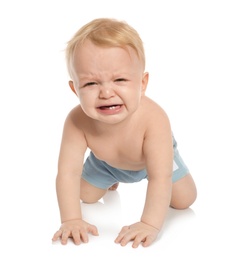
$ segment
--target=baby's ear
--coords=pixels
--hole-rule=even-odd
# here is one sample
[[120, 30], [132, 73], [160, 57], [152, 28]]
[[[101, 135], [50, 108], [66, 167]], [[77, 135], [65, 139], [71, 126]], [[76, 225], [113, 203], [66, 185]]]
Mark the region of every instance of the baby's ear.
[[150, 73], [146, 72], [143, 74], [142, 83], [142, 92], [144, 93], [146, 91], [148, 83], [149, 78], [149, 74]]
[[69, 81], [69, 85], [72, 91], [77, 95], [76, 90], [75, 90], [73, 81]]

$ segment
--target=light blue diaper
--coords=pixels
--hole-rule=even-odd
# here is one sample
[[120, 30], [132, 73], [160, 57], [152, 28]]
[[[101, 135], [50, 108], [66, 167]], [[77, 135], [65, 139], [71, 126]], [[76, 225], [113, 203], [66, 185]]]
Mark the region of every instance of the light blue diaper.
[[[146, 169], [138, 171], [133, 171], [118, 169], [111, 166], [105, 162], [100, 160], [96, 158], [91, 151], [84, 164], [82, 178], [90, 184], [102, 189], [107, 189], [117, 182], [128, 183], [138, 182], [148, 177]], [[173, 167], [172, 182], [175, 182], [182, 178], [189, 173], [188, 168], [181, 157], [177, 148], [177, 142], [173, 136], [174, 159], [173, 163]]]

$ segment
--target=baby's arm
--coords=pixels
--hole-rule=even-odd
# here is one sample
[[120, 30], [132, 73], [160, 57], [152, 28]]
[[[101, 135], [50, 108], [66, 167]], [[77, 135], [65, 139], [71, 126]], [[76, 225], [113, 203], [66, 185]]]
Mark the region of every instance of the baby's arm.
[[158, 234], [162, 227], [170, 204], [172, 184], [172, 178], [171, 180], [173, 165], [173, 149], [171, 129], [167, 116], [161, 113], [159, 116], [158, 120], [154, 120], [154, 125], [150, 125], [146, 132], [143, 148], [144, 154], [146, 161], [146, 166], [148, 174], [148, 184], [144, 209], [140, 221], [128, 227], [123, 227], [115, 242], [119, 243], [124, 246], [130, 241], [133, 240], [133, 247], [137, 247], [141, 242], [143, 246], [148, 246], [157, 238]]
[[96, 227], [82, 220], [82, 217], [80, 203], [80, 182], [83, 164], [84, 160], [84, 156], [87, 146], [86, 142], [83, 132], [77, 128], [75, 122], [74, 114], [72, 111], [67, 118], [64, 127], [63, 134], [60, 151], [58, 166], [58, 172], [56, 180], [56, 185], [58, 202], [60, 211], [61, 220], [62, 224], [59, 230], [55, 233], [53, 237], [53, 242], [60, 238], [62, 243], [62, 244], [66, 244], [69, 237], [72, 237], [76, 244], [80, 244], [81, 241], [86, 242], [88, 241], [88, 237], [87, 233], [89, 232], [94, 235], [98, 235]]
[[169, 125], [165, 119], [166, 123], [161, 122], [161, 128], [154, 131], [152, 137], [151, 134], [145, 138], [144, 151], [146, 160], [146, 164], [148, 175], [148, 183], [146, 199], [141, 221], [150, 225], [160, 230], [161, 229], [170, 204], [171, 196], [172, 182], [173, 160], [173, 151], [172, 134]]

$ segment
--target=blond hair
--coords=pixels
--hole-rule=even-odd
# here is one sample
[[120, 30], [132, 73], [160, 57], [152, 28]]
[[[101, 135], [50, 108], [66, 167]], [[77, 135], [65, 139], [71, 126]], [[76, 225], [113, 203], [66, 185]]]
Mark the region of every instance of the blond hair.
[[126, 23], [126, 22], [108, 18], [99, 18], [95, 19], [81, 27], [67, 44], [66, 52], [66, 56], [67, 68], [70, 76], [72, 77], [72, 71], [73, 59], [74, 53], [77, 47], [81, 46], [85, 40], [89, 40], [96, 45], [104, 47], [120, 47], [125, 48], [129, 46], [134, 49], [138, 57], [143, 64], [143, 67], [145, 67], [145, 55], [144, 50], [143, 43], [139, 35], [135, 29]]

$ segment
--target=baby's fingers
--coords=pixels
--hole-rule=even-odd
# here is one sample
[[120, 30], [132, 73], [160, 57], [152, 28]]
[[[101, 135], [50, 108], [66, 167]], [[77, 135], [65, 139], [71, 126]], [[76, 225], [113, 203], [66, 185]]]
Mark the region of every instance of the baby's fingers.
[[68, 239], [70, 236], [71, 232], [67, 230], [63, 230], [65, 231], [62, 231], [61, 239], [61, 243], [64, 245], [67, 244]]
[[61, 236], [62, 232], [62, 230], [58, 230], [54, 235], [52, 239], [53, 242], [54, 240], [54, 242], [58, 240]]
[[91, 224], [88, 228], [88, 232], [95, 236], [98, 236], [99, 234], [96, 226], [92, 225]]
[[148, 235], [144, 241], [143, 241], [142, 245], [143, 247], [147, 247], [153, 243], [156, 239], [157, 238], [157, 234], [153, 235]]
[[74, 230], [72, 233], [72, 237], [74, 242], [76, 245], [80, 245], [81, 244], [81, 240], [84, 242], [86, 243], [87, 241], [88, 243], [88, 239], [87, 234], [83, 234], [82, 236], [82, 240], [81, 237], [81, 235], [79, 231], [78, 230]]
[[118, 235], [114, 242], [116, 243], [120, 243], [123, 247], [124, 246], [130, 241], [130, 236], [126, 235], [129, 233], [130, 233], [130, 229], [129, 226], [124, 226], [121, 231]]
[[64, 231], [60, 229], [60, 230], [55, 233], [52, 239], [52, 241], [56, 241], [60, 238], [61, 239], [61, 243], [64, 245], [67, 244], [67, 241], [71, 234], [71, 232], [67, 230], [64, 230]]
[[132, 246], [133, 248], [137, 248], [144, 240], [145, 243], [146, 239], [146, 238], [144, 234], [138, 234], [134, 239]]
[[96, 227], [92, 225], [90, 225], [87, 229], [87, 230], [83, 228], [79, 230], [77, 229], [76, 229], [72, 231], [72, 237], [75, 244], [78, 245], [82, 243], [80, 242], [87, 243], [88, 243], [89, 239], [88, 238], [88, 232], [94, 235], [98, 235], [98, 232]]

